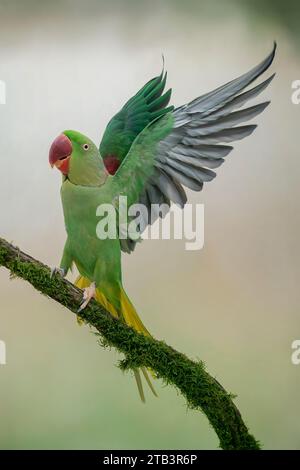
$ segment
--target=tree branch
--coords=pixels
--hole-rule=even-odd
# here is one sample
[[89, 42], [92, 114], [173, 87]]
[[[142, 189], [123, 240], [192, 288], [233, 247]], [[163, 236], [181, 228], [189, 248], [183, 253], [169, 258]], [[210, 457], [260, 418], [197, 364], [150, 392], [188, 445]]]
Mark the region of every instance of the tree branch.
[[[239, 411], [233, 402], [232, 397], [220, 384], [217, 380], [208, 374], [202, 362], [196, 362], [191, 360], [165, 343], [138, 333], [110, 315], [106, 310], [94, 301], [91, 301], [89, 305], [80, 313], [80, 317], [96, 329], [101, 335], [105, 342], [112, 346], [125, 355], [125, 359], [120, 364], [122, 370], [144, 366], [153, 369], [159, 377], [167, 383], [172, 384], [178, 388], [186, 399], [189, 407], [203, 411], [219, 437], [221, 449], [259, 449], [259, 444], [249, 432], [243, 421]], [[0, 265], [10, 270], [11, 274], [27, 281], [36, 289], [45, 295], [52, 298], [76, 314], [82, 299], [82, 291], [66, 280], [57, 275], [50, 279], [50, 269], [46, 266], [4, 240], [0, 237]]]

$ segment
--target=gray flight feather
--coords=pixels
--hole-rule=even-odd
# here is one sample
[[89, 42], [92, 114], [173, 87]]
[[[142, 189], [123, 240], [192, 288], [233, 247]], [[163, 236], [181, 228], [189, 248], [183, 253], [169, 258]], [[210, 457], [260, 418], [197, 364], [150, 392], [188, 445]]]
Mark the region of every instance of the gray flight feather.
[[[144, 193], [139, 200], [151, 210], [151, 204], [161, 204], [163, 200], [168, 206], [173, 202], [183, 207], [187, 199], [183, 186], [196, 191], [200, 191], [204, 183], [212, 180], [216, 175], [211, 169], [217, 168], [224, 163], [224, 159], [234, 147], [223, 144], [242, 139], [254, 132], [256, 125], [239, 125], [259, 115], [268, 105], [268, 101], [237, 111], [250, 100], [256, 98], [270, 83], [276, 74], [272, 75], [261, 83], [246, 91], [242, 91], [249, 86], [269, 68], [274, 58], [276, 49], [275, 42], [272, 52], [258, 65], [248, 72], [218, 88], [197, 98], [173, 111], [174, 122], [173, 129], [169, 135], [159, 143], [156, 156], [155, 171]], [[166, 214], [155, 213], [152, 222], [149, 217], [144, 222], [144, 227]], [[129, 252], [133, 250], [136, 243], [130, 240], [123, 251]]]

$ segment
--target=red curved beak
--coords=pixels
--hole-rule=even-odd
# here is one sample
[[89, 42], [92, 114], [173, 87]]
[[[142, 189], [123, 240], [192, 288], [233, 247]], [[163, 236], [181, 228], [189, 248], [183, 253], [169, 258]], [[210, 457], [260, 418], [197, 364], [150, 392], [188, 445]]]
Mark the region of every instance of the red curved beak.
[[65, 175], [67, 175], [69, 170], [69, 162], [72, 151], [72, 144], [69, 138], [65, 134], [61, 134], [54, 140], [50, 148], [49, 155], [49, 162], [52, 167], [55, 166]]

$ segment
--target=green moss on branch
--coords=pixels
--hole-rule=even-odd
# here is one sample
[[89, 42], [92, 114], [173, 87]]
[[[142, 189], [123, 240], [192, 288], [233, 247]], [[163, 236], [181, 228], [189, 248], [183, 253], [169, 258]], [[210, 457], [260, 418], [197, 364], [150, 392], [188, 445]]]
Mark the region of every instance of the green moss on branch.
[[[119, 364], [122, 369], [134, 368], [143, 366], [153, 369], [166, 383], [174, 385], [182, 394], [191, 408], [200, 410], [204, 412], [219, 438], [221, 449], [259, 449], [259, 444], [249, 432], [241, 417], [240, 413], [232, 400], [232, 396], [206, 371], [203, 363], [193, 361], [163, 342], [139, 334], [124, 324], [112, 317], [107, 311], [94, 301], [91, 301], [87, 308], [80, 313], [81, 317], [98, 331], [106, 343], [112, 346], [125, 355], [125, 359]], [[76, 314], [82, 299], [82, 291], [66, 280], [57, 275], [50, 280], [50, 269], [46, 266], [4, 240], [0, 238], [0, 264], [10, 270], [11, 274], [27, 281], [36, 289], [45, 295], [55, 300]]]

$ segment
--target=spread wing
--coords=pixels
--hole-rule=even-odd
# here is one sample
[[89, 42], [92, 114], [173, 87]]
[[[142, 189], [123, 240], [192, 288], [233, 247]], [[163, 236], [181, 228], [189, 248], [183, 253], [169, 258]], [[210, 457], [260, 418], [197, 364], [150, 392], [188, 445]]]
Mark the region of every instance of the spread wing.
[[[141, 202], [141, 197], [149, 181], [155, 170], [156, 157], [159, 145], [169, 135], [173, 128], [174, 120], [171, 111], [162, 117], [158, 118], [147, 126], [137, 137], [134, 141], [128, 153], [122, 162], [120, 167], [115, 175], [111, 175], [106, 179], [105, 186], [106, 191], [110, 194], [119, 212], [123, 210], [121, 206], [119, 196], [126, 196], [126, 203], [128, 208], [132, 205]], [[127, 222], [127, 211], [122, 216]], [[125, 242], [128, 240], [120, 240], [120, 242]]]
[[[246, 91], [243, 91], [268, 69], [272, 62], [275, 54], [276, 44], [274, 48], [267, 58], [248, 72], [211, 92], [197, 98], [191, 102], [176, 109], [172, 113], [172, 128], [158, 141], [156, 137], [151, 144], [151, 132], [157, 130], [157, 126], [170, 124], [170, 119], [163, 121], [159, 119], [143, 131], [133, 144], [123, 163], [115, 176], [119, 185], [128, 189], [131, 201], [132, 190], [137, 180], [135, 199], [139, 194], [139, 201], [147, 206], [149, 215], [144, 221], [141, 231], [156, 220], [158, 213], [151, 218], [151, 204], [159, 204], [164, 203], [168, 206], [173, 202], [183, 207], [187, 199], [183, 186], [199, 192], [205, 183], [212, 180], [216, 175], [214, 169], [218, 168], [233, 148], [229, 143], [242, 139], [254, 131], [257, 125], [243, 124], [261, 113], [269, 105], [268, 101], [239, 110], [244, 105], [261, 93], [273, 79], [275, 73], [261, 83]], [[120, 240], [123, 251], [131, 252], [135, 246], [134, 240]]]
[[149, 123], [173, 110], [173, 106], [167, 107], [171, 96], [171, 88], [163, 94], [167, 77], [167, 73], [162, 72], [160, 76], [154, 78], [145, 84], [124, 106], [111, 120], [107, 126], [100, 144], [100, 152], [107, 169], [110, 174], [114, 174], [117, 170], [127, 154], [133, 142], [138, 135]]

